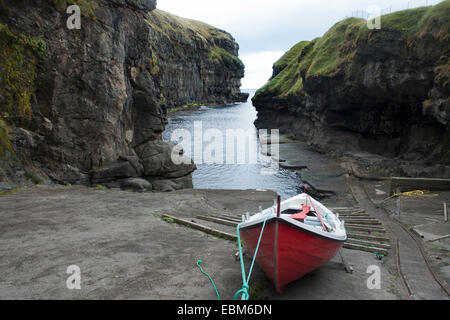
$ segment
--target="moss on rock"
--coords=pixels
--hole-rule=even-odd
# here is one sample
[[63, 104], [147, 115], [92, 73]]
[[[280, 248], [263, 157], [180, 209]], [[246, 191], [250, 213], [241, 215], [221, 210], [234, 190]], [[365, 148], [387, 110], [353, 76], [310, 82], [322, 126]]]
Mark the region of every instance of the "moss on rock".
[[236, 56], [234, 56], [224, 49], [220, 47], [216, 46], [214, 46], [210, 48], [209, 56], [209, 60], [217, 64], [225, 63], [226, 64], [236, 64], [243, 67], [243, 64], [241, 60]]
[[152, 45], [150, 43], [149, 47], [150, 53], [151, 51], [151, 56], [148, 60], [147, 62], [148, 64], [147, 68], [151, 75], [154, 76], [159, 73], [160, 69], [158, 65], [158, 58]]
[[13, 152], [9, 140], [7, 121], [13, 124], [18, 124], [31, 118], [31, 98], [35, 91], [35, 85], [37, 57], [45, 53], [46, 49], [46, 45], [44, 41], [39, 39], [37, 40], [22, 34], [12, 32], [7, 25], [0, 24], [0, 114], [2, 118], [0, 121], [0, 157], [7, 151]]
[[0, 159], [4, 157], [7, 151], [13, 153], [13, 149], [11, 145], [9, 137], [8, 128], [6, 124], [3, 120], [0, 119]]
[[31, 114], [31, 106], [30, 99], [35, 90], [34, 86], [34, 82], [36, 75], [36, 54], [44, 54], [46, 46], [44, 40], [36, 40], [30, 37], [10, 31], [7, 25], [0, 24], [0, 113], [6, 114], [12, 121], [24, 118], [30, 118]]

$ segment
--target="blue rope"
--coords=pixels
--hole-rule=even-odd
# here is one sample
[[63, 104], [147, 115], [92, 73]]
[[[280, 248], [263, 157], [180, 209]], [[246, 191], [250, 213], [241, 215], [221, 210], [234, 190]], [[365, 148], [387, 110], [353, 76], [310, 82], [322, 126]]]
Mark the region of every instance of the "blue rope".
[[[255, 252], [247, 278], [244, 264], [243, 253], [240, 236], [240, 229], [241, 223], [237, 227], [237, 232], [240, 260], [243, 283], [242, 288], [235, 293], [233, 300], [238, 300], [240, 295], [242, 300], [249, 300], [249, 287], [248, 282], [249, 282], [260, 244], [267, 220], [270, 217], [266, 217], [264, 221], [263, 225]], [[205, 272], [201, 266], [203, 262], [201, 260], [197, 260], [197, 265], [202, 273], [207, 276], [212, 284], [215, 291], [217, 295], [218, 300], [220, 300], [219, 293], [213, 280], [209, 274]]]
[[242, 276], [243, 280], [243, 284], [242, 288], [238, 291], [236, 293], [233, 299], [238, 300], [240, 294], [241, 296], [241, 300], [248, 300], [249, 298], [249, 292], [248, 294], [249, 287], [248, 283], [250, 280], [251, 275], [254, 264], [259, 248], [262, 237], [268, 217], [264, 220], [264, 221], [257, 245], [249, 272], [248, 276], [246, 279], [246, 275], [244, 263], [243, 254], [240, 236], [240, 229], [241, 225], [240, 223], [237, 227], [237, 231], [240, 259]]
[[218, 300], [220, 300], [220, 298], [219, 293], [213, 280], [209, 274], [205, 272], [201, 266], [203, 262], [200, 260], [198, 260], [197, 263], [197, 265], [203, 274], [207, 276], [212, 284], [215, 291], [217, 295]]

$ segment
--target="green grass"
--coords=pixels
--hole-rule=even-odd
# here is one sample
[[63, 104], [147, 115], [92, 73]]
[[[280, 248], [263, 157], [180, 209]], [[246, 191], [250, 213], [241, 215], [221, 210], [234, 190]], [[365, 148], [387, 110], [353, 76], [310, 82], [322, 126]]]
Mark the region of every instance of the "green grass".
[[13, 149], [10, 142], [8, 128], [5, 122], [4, 121], [0, 119], [0, 159], [5, 156], [6, 152], [13, 152]]
[[311, 52], [311, 62], [307, 71], [307, 76], [316, 75], [326, 75], [331, 76], [337, 73], [340, 67], [353, 58], [354, 54], [355, 54], [360, 34], [360, 30], [366, 28], [366, 23], [363, 19], [349, 18], [333, 26], [322, 38], [318, 39], [314, 47]]
[[235, 40], [226, 32], [218, 29], [208, 24], [198, 21], [177, 16], [158, 9], [156, 9], [149, 13], [149, 17], [146, 21], [150, 27], [165, 37], [175, 46], [179, 46], [188, 43], [192, 43], [193, 40], [199, 42], [199, 52], [203, 51], [207, 54], [210, 61], [215, 63], [234, 64], [244, 67], [242, 62], [237, 56], [214, 44], [221, 40]]
[[217, 64], [222, 64], [222, 63], [230, 65], [235, 64], [243, 68], [244, 66], [242, 62], [238, 57], [231, 54], [229, 52], [222, 48], [217, 46], [213, 46], [212, 48], [211, 46], [208, 56], [210, 61], [211, 61]]
[[[265, 85], [256, 92], [255, 98], [263, 96], [282, 98], [304, 94], [303, 82], [306, 78], [319, 76], [332, 77], [341, 72], [345, 73], [351, 65], [360, 43], [369, 42], [375, 33], [393, 30], [399, 31], [403, 39], [408, 42], [410, 48], [414, 48], [414, 42], [419, 41], [426, 35], [430, 35], [435, 39], [442, 42], [442, 46], [448, 46], [450, 24], [450, 0], [446, 0], [432, 7], [425, 7], [401, 11], [387, 15], [381, 16], [382, 30], [368, 30], [366, 20], [354, 18], [349, 18], [337, 23], [326, 32], [321, 38], [317, 38], [312, 41], [303, 41], [295, 45], [281, 58], [274, 64], [275, 76]], [[435, 69], [437, 75], [436, 80], [440, 82], [444, 87], [449, 84], [449, 63]]]
[[166, 98], [163, 93], [160, 93], [160, 97], [158, 101], [158, 104], [161, 106], [166, 106], [167, 103]]
[[194, 110], [198, 108], [201, 105], [197, 103], [189, 103], [182, 106], [167, 109], [167, 115], [170, 116], [179, 112], [190, 110]]
[[158, 74], [160, 70], [158, 63], [158, 58], [151, 42], [149, 45], [148, 49], [149, 49], [151, 53], [151, 57], [148, 58], [147, 65], [146, 67], [149, 72], [152, 76], [154, 76]]
[[163, 34], [171, 40], [173, 41], [188, 40], [188, 41], [195, 37], [206, 44], [208, 44], [211, 39], [231, 39], [229, 34], [210, 25], [199, 21], [183, 18], [158, 9], [156, 9], [149, 13], [149, 18], [147, 22], [151, 27]]
[[3, 118], [24, 118], [29, 119], [31, 115], [31, 106], [30, 99], [35, 90], [34, 81], [36, 77], [36, 71], [37, 57], [45, 53], [46, 49], [46, 45], [44, 41], [40, 39], [36, 40], [23, 34], [12, 32], [7, 25], [0, 24], [0, 69], [2, 72], [0, 74], [0, 114], [3, 114]]
[[99, 185], [96, 186], [92, 189], [97, 190], [106, 190], [108, 189], [104, 186], [99, 184]]
[[23, 186], [23, 187], [8, 191], [0, 191], [0, 197], [3, 196], [9, 195], [20, 191], [27, 190], [28, 188], [28, 186]]
[[287, 52], [276, 62], [275, 61], [274, 67], [281, 69], [283, 69], [287, 66], [291, 64], [294, 64], [299, 58], [303, 50], [310, 42], [311, 41], [303, 41], [299, 43], [298, 43]]
[[175, 222], [173, 218], [167, 217], [162, 217], [161, 219], [166, 222], [170, 224], [174, 224]]
[[382, 27], [394, 29], [402, 31], [405, 36], [410, 39], [420, 37], [427, 33], [432, 35], [436, 38], [442, 37], [442, 40], [448, 40], [448, 30], [450, 30], [450, 1], [446, 0], [432, 7], [424, 7], [396, 12], [382, 17]]
[[94, 12], [97, 7], [98, 9], [98, 5], [95, 1], [89, 0], [49, 0], [55, 7], [58, 11], [64, 11], [71, 5], [78, 5], [80, 8], [81, 14], [86, 17], [95, 17]]
[[303, 90], [303, 84], [302, 73], [305, 73], [311, 62], [311, 51], [314, 47], [318, 39], [314, 39], [313, 41], [304, 41], [296, 45], [290, 50], [279, 60], [275, 64], [276, 68], [279, 68], [279, 73], [262, 88], [256, 92], [256, 95], [263, 94], [267, 94], [282, 97], [298, 94]]

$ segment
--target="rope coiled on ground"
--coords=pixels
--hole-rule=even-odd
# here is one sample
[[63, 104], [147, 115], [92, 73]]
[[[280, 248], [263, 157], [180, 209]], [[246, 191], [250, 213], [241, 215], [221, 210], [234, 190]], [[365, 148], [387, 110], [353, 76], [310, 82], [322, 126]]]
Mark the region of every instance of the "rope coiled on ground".
[[440, 196], [437, 194], [431, 194], [430, 191], [424, 190], [415, 190], [413, 191], [406, 192], [400, 193], [396, 193], [393, 195], [383, 200], [383, 202], [384, 202], [390, 199], [402, 196], [415, 197], [433, 197]]

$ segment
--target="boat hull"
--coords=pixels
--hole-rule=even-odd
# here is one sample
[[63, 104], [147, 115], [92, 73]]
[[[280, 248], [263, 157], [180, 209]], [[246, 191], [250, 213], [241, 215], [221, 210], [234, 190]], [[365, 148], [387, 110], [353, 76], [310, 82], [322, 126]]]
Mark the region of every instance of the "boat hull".
[[[335, 256], [344, 244], [344, 241], [340, 241], [316, 234], [280, 218], [272, 218], [267, 221], [264, 230], [256, 259], [257, 262], [272, 281], [276, 287], [277, 291], [281, 293], [286, 285], [302, 277], [323, 265]], [[250, 226], [239, 229], [243, 241], [245, 250], [252, 256], [254, 255], [262, 229], [263, 223]]]

